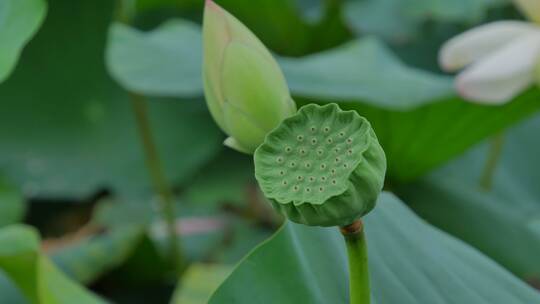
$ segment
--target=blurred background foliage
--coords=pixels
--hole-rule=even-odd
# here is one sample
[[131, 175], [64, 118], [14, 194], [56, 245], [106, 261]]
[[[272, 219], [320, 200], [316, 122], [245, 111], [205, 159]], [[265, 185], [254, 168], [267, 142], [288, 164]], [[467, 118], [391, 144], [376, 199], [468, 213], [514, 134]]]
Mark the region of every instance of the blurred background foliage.
[[[101, 303], [105, 298], [116, 303], [143, 303], [149, 298], [158, 303], [203, 303], [244, 255], [274, 232], [282, 221], [262, 198], [254, 180], [251, 158], [222, 147], [224, 136], [214, 124], [204, 104], [200, 67], [202, 58], [201, 31], [203, 0], [140, 0], [136, 1], [84, 0], [4, 0], [0, 2], [0, 222], [0, 293], [3, 303], [75, 303]], [[532, 88], [504, 106], [491, 107], [467, 103], [453, 92], [452, 75], [443, 75], [437, 64], [437, 51], [444, 41], [470, 27], [493, 20], [522, 18], [507, 0], [219, 0], [219, 4], [243, 22], [276, 54], [297, 104], [337, 102], [345, 109], [354, 109], [371, 121], [388, 156], [387, 190], [394, 192], [422, 218], [473, 246], [531, 285], [540, 285], [540, 196], [538, 185], [539, 150], [536, 132], [539, 126], [540, 91]], [[152, 136], [167, 181], [173, 190], [178, 220], [176, 227], [190, 265], [179, 282], [166, 256], [166, 236], [155, 191], [146, 164], [147, 157], [130, 100], [134, 95], [143, 98]], [[489, 138], [505, 131], [501, 158], [489, 189], [481, 186], [489, 151]], [[509, 274], [490, 269], [501, 282], [507, 282]], [[245, 284], [237, 271], [228, 284]], [[385, 244], [377, 244], [374, 249], [384, 251]], [[123, 18], [128, 13], [132, 18], [128, 25]]]

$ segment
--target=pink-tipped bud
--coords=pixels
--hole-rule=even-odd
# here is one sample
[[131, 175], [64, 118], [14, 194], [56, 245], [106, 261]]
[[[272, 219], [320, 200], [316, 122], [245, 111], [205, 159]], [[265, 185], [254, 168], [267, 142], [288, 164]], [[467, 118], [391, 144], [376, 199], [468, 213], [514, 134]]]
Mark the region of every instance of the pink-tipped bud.
[[204, 16], [203, 33], [204, 52], [203, 73], [204, 88], [207, 104], [214, 119], [224, 132], [230, 136], [224, 143], [242, 152], [251, 153], [262, 143], [267, 133], [273, 129], [284, 119], [296, 113], [296, 106], [290, 95], [285, 79], [277, 63], [270, 53], [257, 37], [237, 19], [211, 0], [207, 0]]

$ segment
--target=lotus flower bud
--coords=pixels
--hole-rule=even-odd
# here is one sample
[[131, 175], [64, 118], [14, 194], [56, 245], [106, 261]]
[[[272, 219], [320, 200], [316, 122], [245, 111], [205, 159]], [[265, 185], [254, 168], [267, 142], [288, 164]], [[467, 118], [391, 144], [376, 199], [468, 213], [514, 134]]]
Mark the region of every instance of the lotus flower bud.
[[203, 78], [205, 95], [208, 107], [215, 121], [224, 132], [230, 136], [224, 143], [229, 146], [244, 153], [252, 153], [263, 141], [266, 134], [274, 128], [284, 119], [296, 113], [296, 106], [290, 95], [285, 79], [278, 65], [270, 53], [258, 38], [237, 19], [212, 1], [206, 0], [203, 29], [204, 56], [203, 69]]
[[263, 192], [276, 209], [295, 222], [315, 226], [347, 226], [373, 209], [379, 194], [383, 186], [386, 169], [386, 160], [385, 155], [369, 122], [354, 111], [342, 111], [335, 103], [322, 106], [311, 104], [301, 108], [297, 114], [285, 120], [267, 136], [264, 142], [255, 152], [255, 176]]

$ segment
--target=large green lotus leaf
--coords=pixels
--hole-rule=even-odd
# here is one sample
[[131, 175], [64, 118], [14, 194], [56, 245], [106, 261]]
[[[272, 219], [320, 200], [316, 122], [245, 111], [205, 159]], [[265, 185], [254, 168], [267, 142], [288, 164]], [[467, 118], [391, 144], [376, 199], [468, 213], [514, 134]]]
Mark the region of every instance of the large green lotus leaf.
[[183, 276], [182, 280], [174, 294], [171, 304], [198, 304], [207, 303], [212, 294], [232, 271], [232, 267], [227, 265], [213, 264], [192, 264]]
[[2, 300], [7, 299], [22, 300], [20, 296], [11, 294], [18, 294], [19, 290], [24, 295], [25, 299], [31, 303], [40, 304], [69, 304], [73, 303], [90, 304], [106, 303], [103, 300], [86, 290], [69, 279], [59, 270], [58, 270], [48, 258], [40, 253], [38, 233], [32, 228], [27, 226], [17, 225], [0, 229], [0, 267], [6, 276], [17, 286], [18, 290], [9, 288], [8, 285], [2, 285], [1, 290], [6, 292], [4, 299], [4, 292], [2, 295]]
[[509, 2], [505, 0], [453, 0], [449, 1], [433, 0], [366, 0], [364, 1], [350, 1], [346, 3], [343, 11], [346, 20], [353, 30], [359, 34], [374, 34], [397, 43], [403, 42], [414, 38], [420, 34], [420, 28], [423, 23], [430, 21], [437, 23], [445, 22], [470, 24], [480, 22], [484, 17], [490, 8]]
[[539, 167], [540, 143], [537, 138], [540, 127], [540, 117], [536, 117], [518, 126], [505, 134], [505, 144], [493, 178], [493, 185], [491, 191], [480, 190], [480, 176], [487, 161], [488, 143], [469, 152], [463, 157], [419, 182], [402, 189], [401, 194], [417, 212], [429, 221], [473, 245], [521, 277], [532, 282], [540, 282], [540, 265], [538, 257], [540, 256], [540, 190], [538, 183], [540, 176]]
[[[464, 243], [429, 225], [419, 218], [394, 196], [383, 192], [376, 209], [366, 217], [365, 222], [368, 244], [373, 303], [385, 304], [450, 303], [500, 304], [515, 303], [540, 303], [540, 294], [479, 252]], [[343, 240], [337, 229], [309, 227], [288, 222], [283, 228], [244, 259], [214, 294], [210, 303], [348, 303], [348, 275], [346, 254]]]
[[0, 52], [0, 83], [4, 81], [10, 74], [15, 66], [23, 48], [35, 33], [41, 24], [46, 14], [47, 6], [45, 0], [2, 0], [0, 3], [0, 39], [1, 43]]
[[[125, 195], [135, 196], [141, 193], [148, 193], [150, 186], [143, 153], [132, 111], [126, 93], [119, 89], [107, 75], [103, 57], [108, 26], [111, 19], [114, 3], [108, 0], [90, 1], [51, 0], [49, 4], [49, 15], [40, 31], [27, 47], [16, 70], [10, 78], [0, 86], [0, 99], [2, 103], [0, 114], [0, 137], [2, 141], [0, 152], [0, 167], [8, 178], [19, 184], [26, 195], [71, 198], [86, 197], [101, 188], [110, 188]], [[220, 150], [222, 136], [209, 116], [204, 103], [161, 100], [149, 104], [150, 123], [169, 179], [178, 185]]]
[[454, 91], [451, 77], [439, 75], [409, 67], [403, 64], [378, 40], [374, 38], [359, 39], [331, 50], [299, 58], [284, 58], [279, 61], [286, 76], [293, 95], [311, 99], [337, 102], [350, 101], [371, 105], [383, 109], [399, 111], [409, 110], [427, 104], [436, 103], [439, 99], [454, 95]]
[[[148, 33], [143, 33], [123, 24], [117, 23], [111, 26], [109, 34], [109, 42], [107, 48], [107, 60], [110, 73], [123, 87], [130, 91], [157, 96], [199, 96], [202, 89], [201, 61], [202, 57], [202, 52], [193, 52], [193, 45], [202, 45], [199, 25], [177, 19], [165, 23], [155, 30]], [[160, 58], [166, 58], [171, 54], [175, 54], [174, 64]], [[175, 82], [165, 81], [173, 78]], [[160, 74], [160, 79], [154, 76]]]
[[202, 40], [200, 27], [191, 22], [180, 19], [172, 19], [153, 30], [144, 32], [121, 23], [114, 23], [110, 26], [106, 53], [108, 70], [123, 88], [149, 96], [184, 97], [203, 97], [202, 76]]
[[25, 213], [26, 209], [25, 202], [19, 190], [18, 190], [12, 185], [0, 177], [0, 227], [1, 227], [19, 222], [23, 217]]

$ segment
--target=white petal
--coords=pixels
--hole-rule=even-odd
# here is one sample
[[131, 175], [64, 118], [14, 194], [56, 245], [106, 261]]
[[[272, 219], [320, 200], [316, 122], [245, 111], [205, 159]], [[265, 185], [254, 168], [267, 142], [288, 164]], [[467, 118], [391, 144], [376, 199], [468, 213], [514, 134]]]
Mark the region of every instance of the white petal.
[[456, 80], [456, 85], [459, 93], [466, 99], [480, 103], [491, 104], [502, 104], [509, 101], [533, 83], [534, 68], [540, 56], [540, 33], [534, 33], [521, 38], [509, 45], [501, 49], [484, 59], [474, 64], [459, 74]]
[[540, 27], [528, 22], [516, 21], [499, 21], [477, 27], [461, 34], [451, 39], [444, 44], [439, 54], [439, 62], [442, 68], [448, 71], [454, 71], [460, 69], [473, 62], [496, 51], [500, 48], [525, 35], [540, 31]]
[[527, 17], [531, 20], [537, 23], [540, 23], [540, 1], [538, 0], [513, 0], [516, 4]]

